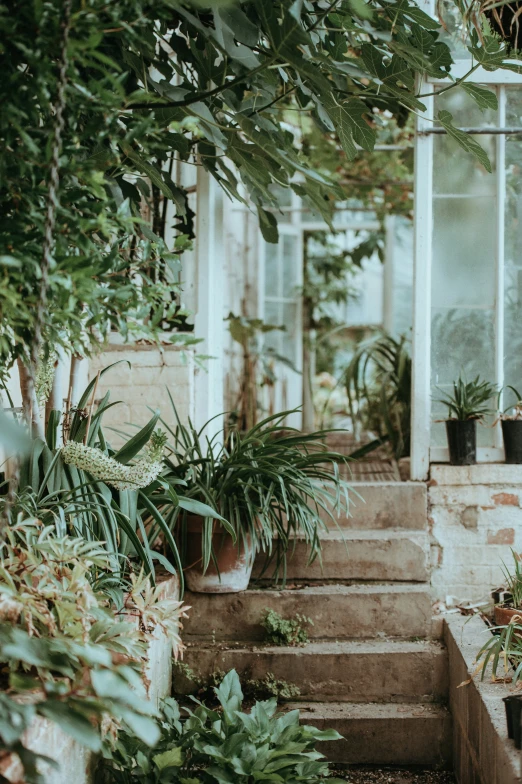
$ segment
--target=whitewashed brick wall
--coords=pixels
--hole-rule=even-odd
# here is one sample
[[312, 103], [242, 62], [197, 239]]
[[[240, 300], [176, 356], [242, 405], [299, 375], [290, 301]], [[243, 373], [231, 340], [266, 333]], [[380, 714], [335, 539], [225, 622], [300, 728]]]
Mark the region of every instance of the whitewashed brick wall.
[[[159, 409], [162, 417], [170, 425], [175, 427], [176, 420], [168, 394], [169, 390], [181, 421], [186, 424], [189, 417], [194, 420], [194, 392], [196, 371], [193, 350], [166, 345], [160, 349], [153, 345], [111, 345], [90, 361], [89, 378], [93, 378], [99, 370], [115, 362], [122, 361], [100, 378], [96, 395], [98, 401], [110, 390], [110, 400], [122, 402], [105, 412], [103, 425], [114, 427], [129, 433], [135, 432], [135, 428], [129, 428], [129, 423], [142, 426], [152, 417], [151, 409]], [[118, 445], [118, 438], [110, 434], [110, 441]]]
[[445, 465], [431, 465], [431, 480], [428, 484], [428, 512], [431, 537], [432, 581], [435, 598], [445, 600], [448, 595], [461, 599], [479, 600], [487, 596], [492, 588], [502, 584], [502, 561], [511, 566], [512, 560], [511, 549], [522, 553], [522, 466], [483, 464], [469, 467], [457, 467]]

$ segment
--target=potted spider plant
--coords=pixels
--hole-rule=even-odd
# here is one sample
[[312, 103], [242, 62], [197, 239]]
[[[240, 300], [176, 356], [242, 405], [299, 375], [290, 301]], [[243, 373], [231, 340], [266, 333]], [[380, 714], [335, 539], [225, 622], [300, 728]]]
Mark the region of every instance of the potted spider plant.
[[[339, 478], [338, 463], [347, 461], [343, 455], [328, 450], [322, 443], [330, 431], [304, 433], [290, 428], [284, 423], [289, 411], [265, 419], [247, 431], [231, 430], [223, 442], [217, 437], [208, 440], [190, 424], [186, 426], [179, 422], [167, 446], [165, 479], [174, 485], [183, 484], [184, 502], [165, 514], [177, 536], [187, 587], [194, 592], [215, 593], [238, 592], [247, 589], [256, 553], [265, 553], [265, 569], [273, 565], [276, 577], [286, 577], [286, 554], [298, 538], [305, 540], [310, 550], [310, 563], [320, 554], [320, 531], [328, 528], [325, 519], [335, 521], [335, 514], [348, 509], [350, 488]], [[211, 519], [197, 508], [203, 503], [215, 509], [221, 519]]]
[[522, 398], [517, 390], [511, 386], [505, 387], [515, 394], [515, 401], [514, 405], [508, 406], [500, 415], [505, 455], [505, 462], [509, 464], [522, 464]]
[[461, 376], [453, 384], [453, 390], [452, 394], [446, 393], [438, 401], [448, 407], [448, 418], [445, 422], [451, 465], [471, 465], [476, 463], [476, 430], [477, 422], [483, 421], [484, 417], [493, 412], [489, 402], [496, 394], [496, 386], [486, 381], [481, 381], [479, 376], [467, 383]]

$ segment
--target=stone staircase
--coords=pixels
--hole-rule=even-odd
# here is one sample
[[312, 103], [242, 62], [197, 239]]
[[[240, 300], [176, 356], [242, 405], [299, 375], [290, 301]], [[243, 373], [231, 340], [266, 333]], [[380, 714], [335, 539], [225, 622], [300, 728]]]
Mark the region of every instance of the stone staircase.
[[[185, 664], [204, 677], [217, 670], [227, 671], [233, 667], [247, 678], [260, 679], [269, 671], [278, 679], [297, 685], [301, 693], [298, 703], [290, 705], [301, 709], [303, 720], [321, 727], [334, 727], [346, 738], [321, 749], [334, 761], [346, 764], [381, 764], [447, 767], [451, 760], [451, 721], [444, 703], [447, 695], [447, 654], [441, 642], [432, 638], [431, 605], [429, 586], [429, 549], [425, 485], [411, 482], [362, 482], [355, 485], [365, 502], [358, 501], [351, 517], [338, 520], [341, 531], [333, 529], [323, 537], [323, 571], [318, 563], [307, 565], [307, 552], [299, 542], [289, 564], [289, 582], [287, 589], [255, 588], [242, 593], [216, 595], [186, 594], [186, 602], [193, 608], [184, 630]], [[299, 613], [312, 619], [314, 625], [307, 628], [311, 643], [301, 648], [263, 646], [263, 630], [259, 621], [268, 607], [287, 618]]]

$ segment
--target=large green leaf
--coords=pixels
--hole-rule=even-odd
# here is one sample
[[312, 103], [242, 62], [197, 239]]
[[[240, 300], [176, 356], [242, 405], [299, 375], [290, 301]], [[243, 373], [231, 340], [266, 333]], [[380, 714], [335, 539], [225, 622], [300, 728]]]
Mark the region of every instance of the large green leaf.
[[484, 167], [487, 171], [491, 173], [492, 169], [487, 153], [475, 139], [471, 135], [460, 130], [453, 125], [453, 118], [450, 112], [446, 110], [443, 110], [438, 112], [438, 120], [445, 129], [449, 136], [455, 140], [464, 150], [472, 154]]
[[157, 411], [148, 423], [137, 433], [119, 450], [114, 454], [114, 458], [121, 463], [126, 464], [140, 452], [150, 439], [153, 433], [160, 416], [159, 410]]
[[494, 91], [473, 83], [463, 82], [461, 86], [474, 100], [479, 107], [484, 110], [489, 109], [496, 111], [498, 110], [498, 100], [495, 92]]

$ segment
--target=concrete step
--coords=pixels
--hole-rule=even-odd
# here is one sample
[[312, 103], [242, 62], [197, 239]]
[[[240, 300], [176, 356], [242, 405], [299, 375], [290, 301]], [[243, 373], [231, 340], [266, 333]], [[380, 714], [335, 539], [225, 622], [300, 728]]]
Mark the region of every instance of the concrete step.
[[[354, 496], [353, 503], [350, 507], [351, 516], [342, 516], [338, 518], [338, 522], [341, 527], [360, 529], [376, 529], [397, 528], [415, 530], [427, 530], [427, 489], [425, 483], [410, 482], [354, 482], [350, 483], [361, 498]], [[324, 518], [328, 523], [328, 517], [324, 512]]]
[[[309, 552], [305, 542], [301, 540], [297, 541], [294, 549], [289, 552], [287, 577], [291, 580], [346, 580], [409, 581], [425, 582], [429, 580], [429, 539], [427, 531], [391, 530], [341, 530], [333, 529], [328, 532], [322, 532], [320, 536], [322, 544], [322, 560], [316, 559], [312, 564], [308, 563]], [[265, 557], [261, 554], [256, 560], [253, 577], [261, 576]], [[267, 574], [271, 573], [269, 567]]]
[[192, 608], [184, 625], [184, 639], [196, 636], [218, 640], [247, 641], [264, 640], [264, 632], [261, 621], [267, 609], [272, 609], [285, 618], [290, 618], [298, 614], [311, 618], [314, 626], [307, 627], [311, 639], [366, 639], [386, 636], [400, 638], [429, 637], [431, 625], [431, 602], [429, 584], [392, 583], [388, 584], [326, 585], [280, 590], [248, 590], [242, 593], [209, 595], [186, 592], [184, 601]]
[[[279, 680], [298, 686], [303, 700], [365, 702], [425, 702], [445, 699], [447, 695], [447, 652], [441, 643], [426, 641], [407, 641], [373, 640], [369, 641], [312, 642], [303, 647], [277, 647], [271, 646], [211, 644], [197, 643], [191, 647], [189, 643], [182, 662], [204, 681], [213, 673], [235, 668], [242, 679], [261, 679], [270, 672]], [[194, 685], [181, 672], [175, 676], [174, 685], [177, 694], [188, 694], [194, 690]]]
[[450, 715], [446, 708], [427, 704], [394, 704], [310, 703], [304, 708], [302, 703], [288, 704], [287, 709], [300, 708], [302, 722], [323, 729], [332, 728], [337, 730], [346, 740], [318, 744], [318, 749], [332, 761], [345, 764], [407, 765], [447, 768], [451, 766], [452, 746]]

